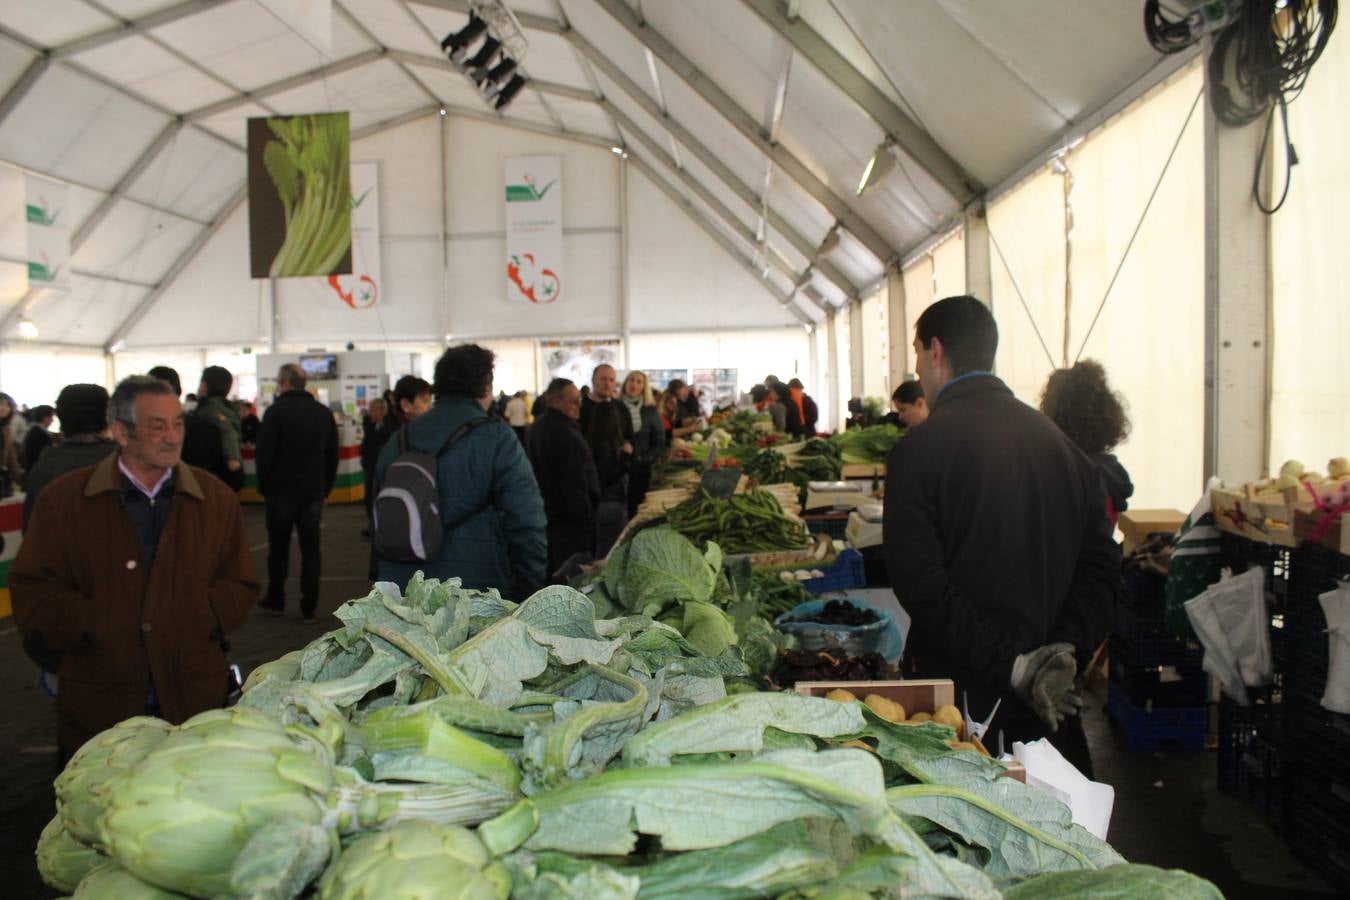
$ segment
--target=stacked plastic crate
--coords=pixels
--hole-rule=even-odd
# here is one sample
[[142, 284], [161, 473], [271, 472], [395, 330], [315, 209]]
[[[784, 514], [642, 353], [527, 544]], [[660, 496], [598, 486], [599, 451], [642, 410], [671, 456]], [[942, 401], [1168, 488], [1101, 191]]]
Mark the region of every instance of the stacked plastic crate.
[[1237, 575], [1256, 565], [1265, 571], [1267, 609], [1270, 617], [1271, 654], [1274, 673], [1271, 684], [1258, 688], [1248, 688], [1249, 705], [1241, 706], [1225, 694], [1220, 696], [1218, 731], [1218, 785], [1221, 790], [1249, 804], [1282, 833], [1289, 829], [1291, 760], [1289, 734], [1286, 726], [1285, 679], [1289, 667], [1285, 623], [1290, 603], [1291, 549], [1226, 533], [1222, 537], [1222, 565]]
[[1208, 683], [1201, 666], [1204, 650], [1194, 641], [1176, 638], [1166, 630], [1164, 619], [1164, 574], [1132, 566], [1125, 571], [1125, 596], [1117, 608], [1110, 639], [1110, 679], [1107, 711], [1125, 728], [1133, 752], [1180, 751], [1199, 751], [1205, 748], [1208, 714], [1206, 706]]
[[1295, 552], [1291, 578], [1290, 603], [1284, 622], [1284, 690], [1289, 753], [1289, 841], [1295, 852], [1336, 882], [1350, 887], [1350, 774], [1345, 767], [1350, 757], [1350, 715], [1332, 712], [1321, 705], [1328, 674], [1329, 651], [1326, 617], [1318, 598], [1350, 574], [1350, 558], [1315, 544], [1304, 543]]

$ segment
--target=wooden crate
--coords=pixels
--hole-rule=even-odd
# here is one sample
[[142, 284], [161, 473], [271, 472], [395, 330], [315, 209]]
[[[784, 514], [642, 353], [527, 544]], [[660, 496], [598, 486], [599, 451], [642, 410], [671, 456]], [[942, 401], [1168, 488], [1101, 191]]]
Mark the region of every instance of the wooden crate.
[[[1318, 542], [1323, 546], [1344, 555], [1350, 555], [1350, 528], [1345, 527], [1345, 516], [1343, 515], [1322, 529]], [[1300, 509], [1295, 511], [1294, 532], [1297, 541], [1310, 540], [1321, 525], [1327, 513], [1315, 509], [1309, 511]]]
[[[955, 695], [954, 681], [947, 679], [917, 679], [908, 680], [797, 682], [794, 689], [796, 693], [808, 696], [823, 696], [832, 690], [841, 689], [850, 691], [861, 700], [868, 694], [877, 694], [903, 705], [907, 716], [920, 712], [933, 713], [940, 705], [954, 705]], [[1026, 783], [1026, 770], [1019, 763], [1003, 763], [1008, 770], [1005, 776]]]
[[842, 467], [841, 477], [845, 479], [861, 479], [884, 478], [886, 474], [886, 468], [884, 464], [880, 465], [845, 463]]
[[[1297, 543], [1294, 528], [1294, 513], [1299, 506], [1298, 489], [1290, 489], [1277, 493], [1255, 493], [1249, 484], [1245, 489], [1214, 488], [1210, 493], [1216, 527], [1221, 530], [1255, 541], [1293, 548]], [[1306, 507], [1311, 510], [1313, 506], [1309, 499]]]

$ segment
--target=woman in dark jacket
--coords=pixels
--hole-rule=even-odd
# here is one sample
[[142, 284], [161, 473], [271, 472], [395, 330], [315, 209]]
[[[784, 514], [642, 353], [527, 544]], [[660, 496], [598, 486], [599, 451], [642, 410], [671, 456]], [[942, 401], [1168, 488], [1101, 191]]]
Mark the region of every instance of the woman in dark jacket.
[[1113, 528], [1121, 512], [1127, 509], [1133, 486], [1128, 473], [1111, 451], [1129, 435], [1131, 426], [1122, 398], [1109, 387], [1102, 364], [1092, 360], [1082, 360], [1070, 368], [1057, 370], [1052, 373], [1042, 393], [1041, 409], [1092, 461], [1107, 497], [1107, 514]]
[[635, 514], [650, 485], [652, 465], [663, 456], [666, 445], [663, 423], [653, 392], [646, 374], [640, 370], [634, 370], [626, 377], [619, 402], [622, 406], [621, 413], [629, 415], [634, 431], [632, 462], [629, 475], [628, 512], [630, 518]]

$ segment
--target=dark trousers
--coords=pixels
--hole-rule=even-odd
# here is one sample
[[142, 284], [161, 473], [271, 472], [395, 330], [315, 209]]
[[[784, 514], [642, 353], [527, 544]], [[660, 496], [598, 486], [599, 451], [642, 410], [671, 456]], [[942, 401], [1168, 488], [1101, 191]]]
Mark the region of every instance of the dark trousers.
[[652, 473], [650, 464], [635, 463], [630, 468], [629, 475], [627, 512], [630, 519], [634, 516], [646, 495], [650, 486]]
[[292, 530], [297, 531], [301, 556], [301, 613], [306, 618], [313, 616], [319, 599], [320, 570], [320, 523], [324, 497], [283, 495], [266, 497], [266, 517], [269, 543], [268, 562], [268, 587], [264, 604], [275, 609], [285, 607], [285, 582], [288, 574], [290, 541]]
[[593, 553], [594, 531], [594, 522], [587, 523], [551, 525], [547, 527], [549, 570], [550, 576], [558, 571], [569, 558], [578, 553]]

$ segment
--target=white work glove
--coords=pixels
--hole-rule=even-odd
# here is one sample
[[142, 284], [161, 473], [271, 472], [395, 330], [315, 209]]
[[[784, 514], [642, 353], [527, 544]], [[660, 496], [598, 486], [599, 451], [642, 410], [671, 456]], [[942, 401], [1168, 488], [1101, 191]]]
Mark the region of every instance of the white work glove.
[[1082, 705], [1081, 699], [1074, 691], [1077, 666], [1073, 645], [1065, 643], [1053, 643], [1019, 656], [1014, 661], [1011, 677], [1011, 684], [1015, 692], [1050, 728], [1052, 732], [1057, 731], [1060, 722], [1069, 715], [1077, 715]]

